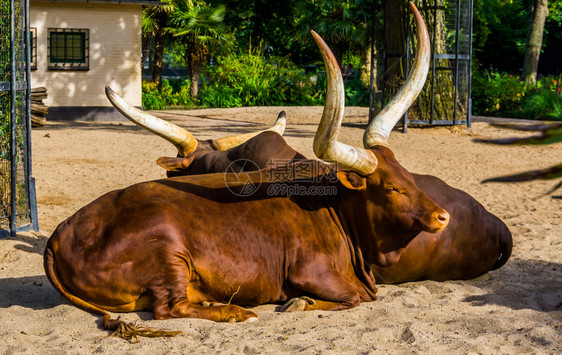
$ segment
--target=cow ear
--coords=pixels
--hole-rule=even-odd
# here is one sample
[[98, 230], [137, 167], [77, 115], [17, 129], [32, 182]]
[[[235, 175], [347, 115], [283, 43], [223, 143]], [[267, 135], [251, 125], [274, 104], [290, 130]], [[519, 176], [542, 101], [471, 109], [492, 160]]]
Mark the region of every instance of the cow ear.
[[360, 176], [354, 172], [350, 171], [337, 171], [337, 178], [346, 188], [358, 190], [362, 190], [366, 188], [366, 178]]
[[166, 170], [171, 172], [175, 172], [187, 169], [191, 164], [193, 160], [193, 157], [185, 158], [187, 157], [179, 157], [175, 158], [169, 157], [161, 157], [157, 159], [157, 164]]

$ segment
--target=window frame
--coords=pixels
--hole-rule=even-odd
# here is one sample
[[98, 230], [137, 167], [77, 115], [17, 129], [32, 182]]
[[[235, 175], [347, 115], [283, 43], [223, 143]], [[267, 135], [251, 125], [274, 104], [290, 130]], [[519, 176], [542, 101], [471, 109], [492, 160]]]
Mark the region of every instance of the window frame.
[[30, 54], [31, 55], [30, 62], [30, 69], [33, 70], [37, 70], [37, 28], [35, 27], [30, 27], [30, 45], [31, 49]]
[[[59, 28], [48, 28], [47, 47], [47, 52], [48, 62], [47, 69], [52, 70], [89, 70], [89, 29]], [[53, 33], [57, 36], [64, 33], [63, 38], [65, 55], [53, 61], [53, 46], [52, 48]], [[68, 34], [80, 34], [80, 44], [76, 47], [68, 47]], [[66, 53], [67, 49], [81, 50], [80, 58], [76, 59], [69, 59]]]

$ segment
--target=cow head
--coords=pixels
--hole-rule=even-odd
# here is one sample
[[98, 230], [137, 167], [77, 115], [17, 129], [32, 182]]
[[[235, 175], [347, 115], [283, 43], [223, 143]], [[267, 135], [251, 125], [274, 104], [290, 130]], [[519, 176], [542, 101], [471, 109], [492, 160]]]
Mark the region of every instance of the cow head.
[[354, 221], [349, 225], [354, 225], [362, 248], [366, 253], [367, 259], [381, 266], [388, 266], [398, 261], [401, 253], [408, 243], [421, 231], [438, 232], [447, 226], [450, 215], [417, 187], [411, 174], [398, 163], [388, 145], [390, 131], [416, 98], [423, 87], [428, 71], [430, 58], [428, 33], [422, 18], [415, 6], [410, 3], [416, 19], [418, 49], [413, 69], [407, 81], [397, 94], [369, 125], [364, 134], [364, 148], [350, 146], [337, 141], [338, 134], [343, 116], [345, 95], [342, 76], [337, 61], [324, 41], [314, 31], [312, 34], [322, 54], [326, 67], [328, 85], [324, 110], [314, 141], [314, 152], [321, 159], [335, 162], [338, 167], [337, 178], [348, 191], [340, 200], [339, 207], [345, 218]]

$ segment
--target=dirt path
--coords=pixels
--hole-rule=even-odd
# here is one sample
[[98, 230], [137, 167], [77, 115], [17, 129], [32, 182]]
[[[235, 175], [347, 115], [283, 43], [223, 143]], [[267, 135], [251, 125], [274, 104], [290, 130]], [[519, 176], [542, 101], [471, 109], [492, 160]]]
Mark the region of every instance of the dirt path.
[[[379, 286], [378, 300], [347, 311], [283, 314], [275, 312], [273, 304], [256, 307], [260, 320], [256, 323], [220, 324], [194, 319], [150, 321], [151, 313], [143, 312], [121, 315], [128, 320], [147, 320], [148, 325], [183, 331], [184, 335], [171, 339], [143, 339], [135, 345], [110, 337], [99, 328], [99, 317], [91, 315], [65, 303], [47, 281], [42, 268], [42, 254], [47, 238], [57, 225], [81, 207], [106, 192], [138, 182], [163, 177], [164, 173], [154, 162], [160, 156], [175, 156], [175, 149], [166, 142], [126, 122], [51, 123], [47, 127], [33, 130], [33, 171], [37, 181], [38, 208], [42, 235], [20, 234], [17, 238], [0, 240], [0, 330], [3, 341], [0, 347], [1, 354], [129, 353], [133, 354], [206, 353], [381, 353], [418, 351], [429, 353], [560, 353], [562, 349], [561, 307], [562, 303], [562, 201], [544, 195], [556, 182], [541, 182], [510, 184], [480, 184], [481, 180], [489, 177], [553, 165], [562, 159], [562, 145], [523, 147], [503, 147], [473, 143], [474, 137], [501, 137], [516, 134], [490, 127], [485, 123], [475, 122], [471, 134], [463, 128], [410, 128], [408, 134], [392, 133], [390, 143], [399, 161], [410, 171], [437, 175], [451, 185], [469, 192], [486, 207], [505, 221], [514, 235], [514, 254], [506, 266], [472, 281], [424, 282]], [[280, 109], [267, 107], [235, 109], [162, 112], [158, 114], [190, 129], [198, 138], [210, 138], [250, 131], [272, 123]], [[285, 137], [294, 148], [312, 158], [312, 139], [322, 108], [286, 108], [289, 125]], [[339, 140], [360, 146], [365, 110], [353, 108], [348, 110]]]

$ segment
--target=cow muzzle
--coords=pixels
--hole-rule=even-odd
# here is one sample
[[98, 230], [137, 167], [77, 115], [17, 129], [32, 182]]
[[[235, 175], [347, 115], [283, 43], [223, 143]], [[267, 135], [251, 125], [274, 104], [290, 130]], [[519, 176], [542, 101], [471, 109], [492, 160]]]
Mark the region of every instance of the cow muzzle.
[[436, 233], [446, 228], [449, 222], [450, 216], [448, 212], [442, 209], [440, 211], [436, 211], [431, 214], [431, 218], [430, 222], [428, 226], [427, 232], [434, 233]]

